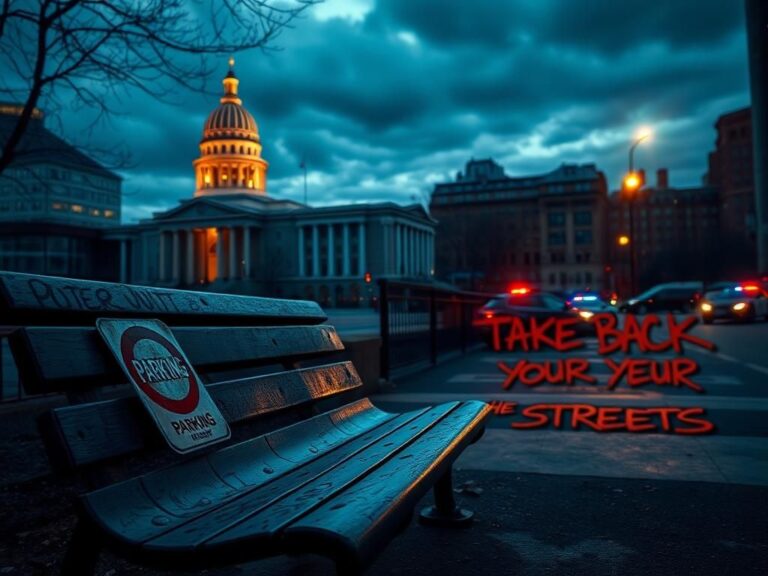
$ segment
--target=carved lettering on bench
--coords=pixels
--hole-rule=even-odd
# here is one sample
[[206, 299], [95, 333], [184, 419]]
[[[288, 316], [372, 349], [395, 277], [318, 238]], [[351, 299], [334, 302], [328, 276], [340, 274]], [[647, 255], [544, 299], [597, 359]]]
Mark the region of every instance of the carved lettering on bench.
[[[104, 311], [121, 311], [126, 310], [155, 312], [182, 313], [190, 311], [199, 311], [207, 306], [207, 301], [194, 296], [155, 289], [121, 285], [115, 285], [108, 287], [100, 286], [96, 283], [84, 283], [51, 282], [38, 278], [31, 278], [26, 281], [26, 286], [39, 307], [46, 309]], [[17, 290], [13, 295], [22, 305], [26, 295]]]
[[326, 318], [318, 304], [302, 301], [276, 300], [265, 298], [246, 298], [234, 295], [214, 294], [104, 282], [33, 275], [20, 273], [0, 272], [0, 309], [17, 310], [53, 310], [77, 312], [91, 312], [97, 315], [113, 312], [132, 313], [147, 313], [153, 316], [191, 314], [238, 316], [244, 315], [255, 316], [307, 318], [322, 320]]

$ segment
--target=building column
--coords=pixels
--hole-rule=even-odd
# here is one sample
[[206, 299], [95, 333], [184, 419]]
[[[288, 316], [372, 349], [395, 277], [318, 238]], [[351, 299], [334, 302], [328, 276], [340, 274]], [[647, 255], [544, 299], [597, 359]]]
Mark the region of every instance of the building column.
[[390, 247], [391, 225], [387, 223], [383, 225], [383, 265], [382, 269], [384, 275], [388, 275], [390, 272], [390, 261], [391, 253]]
[[428, 231], [425, 234], [425, 248], [426, 268], [426, 272], [428, 277], [432, 277], [431, 252], [431, 235]]
[[158, 246], [158, 281], [166, 281], [166, 269], [165, 246], [165, 233], [162, 231], [160, 231]]
[[327, 270], [329, 278], [336, 275], [335, 264], [334, 237], [334, 228], [333, 224], [328, 224], [327, 229], [327, 250], [328, 266]]
[[362, 276], [366, 271], [366, 266], [365, 255], [366, 251], [365, 240], [365, 225], [362, 221], [358, 226], [358, 276]]
[[420, 260], [421, 256], [420, 233], [418, 229], [413, 229], [414, 243], [414, 275], [418, 276], [421, 272], [420, 268], [421, 266]]
[[120, 283], [127, 283], [127, 239], [120, 239]]
[[237, 253], [237, 246], [236, 239], [237, 235], [235, 227], [229, 227], [229, 243], [228, 241], [229, 261], [228, 272], [230, 281], [238, 278]]
[[312, 277], [319, 277], [320, 273], [320, 265], [319, 242], [319, 234], [318, 225], [312, 225]]
[[419, 276], [422, 274], [423, 262], [423, 251], [422, 232], [418, 229], [414, 229], [415, 241], [415, 274]]
[[410, 229], [404, 225], [403, 230], [403, 237], [404, 275], [409, 277], [411, 273], [411, 244]]
[[225, 280], [225, 267], [223, 243], [224, 243], [224, 232], [225, 228], [221, 227], [217, 227], [216, 256], [216, 263], [217, 267], [216, 280]]
[[144, 283], [147, 284], [150, 282], [149, 273], [149, 262], [148, 245], [147, 238], [146, 234], [141, 234], [141, 278]]
[[172, 233], [172, 260], [171, 279], [174, 284], [178, 284], [180, 280], [180, 231], [175, 229]]
[[248, 226], [243, 226], [243, 238], [242, 242], [243, 250], [243, 278], [250, 278], [251, 274], [251, 228]]
[[395, 275], [399, 277], [402, 275], [402, 226], [399, 224], [395, 224], [395, 267], [396, 265]]
[[343, 255], [343, 277], [349, 277], [351, 272], [350, 267], [350, 244], [349, 223], [344, 223], [343, 226], [342, 245]]
[[298, 275], [303, 278], [306, 274], [305, 249], [305, 237], [304, 226], [299, 226], [298, 231]]
[[194, 229], [190, 229], [186, 231], [186, 259], [185, 282], [188, 285], [194, 284], [195, 279], [195, 244], [194, 240], [195, 234]]

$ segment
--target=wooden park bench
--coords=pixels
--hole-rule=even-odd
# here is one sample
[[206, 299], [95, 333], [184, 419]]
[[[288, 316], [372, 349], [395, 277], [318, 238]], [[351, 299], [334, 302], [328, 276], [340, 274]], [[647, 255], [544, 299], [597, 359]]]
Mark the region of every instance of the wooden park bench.
[[[140, 564], [166, 569], [203, 569], [284, 554], [316, 553], [332, 558], [341, 573], [361, 572], [410, 519], [418, 501], [434, 486], [435, 506], [421, 511], [422, 520], [440, 524], [462, 524], [471, 515], [455, 505], [451, 483], [451, 465], [466, 446], [480, 437], [490, 408], [483, 402], [453, 402], [400, 414], [385, 413], [360, 396], [361, 382], [351, 362], [319, 363], [344, 349], [341, 341], [317, 303], [153, 288], [1, 272], [0, 279], [0, 324], [18, 326], [9, 339], [27, 393], [64, 392], [70, 405], [51, 410], [41, 421], [41, 431], [54, 471], [76, 475], [84, 487], [77, 506], [79, 518], [61, 573], [80, 576], [92, 573], [103, 547]], [[97, 318], [158, 318], [168, 325], [234, 432], [231, 440], [182, 457], [172, 453], [134, 392], [123, 385], [126, 378], [94, 326]]]

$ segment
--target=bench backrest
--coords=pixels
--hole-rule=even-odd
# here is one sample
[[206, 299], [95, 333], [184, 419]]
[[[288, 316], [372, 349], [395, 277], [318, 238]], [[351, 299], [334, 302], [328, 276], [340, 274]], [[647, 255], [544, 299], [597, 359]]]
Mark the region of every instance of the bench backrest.
[[299, 369], [299, 362], [338, 353], [344, 348], [333, 327], [321, 324], [327, 317], [315, 302], [285, 300], [177, 290], [0, 272], [0, 324], [16, 326], [9, 339], [23, 385], [28, 393], [65, 392], [74, 405], [52, 410], [42, 422], [42, 431], [53, 465], [66, 469], [74, 469], [163, 444], [159, 434], [135, 395], [101, 401], [99, 390], [126, 383], [124, 375], [94, 326], [98, 317], [157, 318], [168, 324], [193, 366], [205, 382], [230, 425], [286, 410], [308, 406], [319, 400], [362, 386], [354, 367], [346, 361]]

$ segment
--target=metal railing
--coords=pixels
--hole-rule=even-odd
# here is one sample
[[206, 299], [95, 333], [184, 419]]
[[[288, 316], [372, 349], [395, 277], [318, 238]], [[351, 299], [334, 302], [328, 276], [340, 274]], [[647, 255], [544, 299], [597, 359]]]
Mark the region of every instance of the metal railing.
[[482, 341], [482, 336], [472, 322], [476, 312], [492, 295], [443, 289], [431, 285], [381, 279], [379, 283], [380, 305], [381, 363], [381, 377], [388, 380], [394, 370], [421, 365], [436, 365], [442, 357], [466, 352]]

